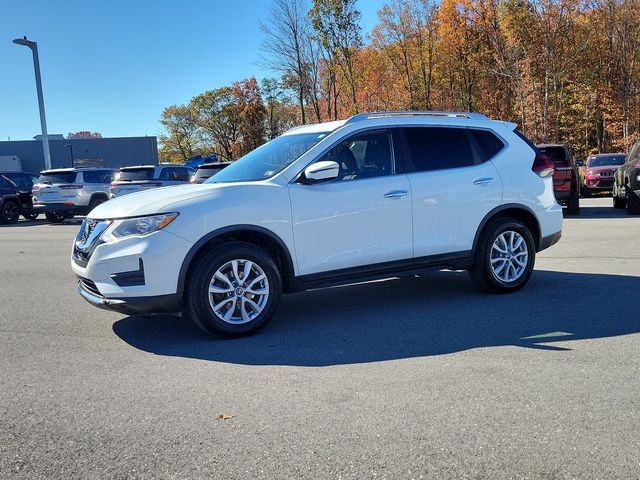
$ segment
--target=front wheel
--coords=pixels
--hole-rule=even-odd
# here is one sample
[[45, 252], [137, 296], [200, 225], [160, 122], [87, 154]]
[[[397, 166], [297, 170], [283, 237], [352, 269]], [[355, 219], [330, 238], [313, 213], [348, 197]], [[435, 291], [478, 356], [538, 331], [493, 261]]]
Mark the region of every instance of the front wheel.
[[532, 273], [535, 261], [535, 243], [532, 235], [528, 228], [518, 220], [507, 218], [502, 218], [494, 221], [485, 228], [480, 239], [475, 253], [474, 266], [469, 272], [475, 283], [483, 289], [495, 293], [508, 293], [520, 289], [528, 280]]
[[626, 213], [631, 215], [635, 215], [640, 214], [640, 197], [631, 190], [627, 189]]
[[198, 258], [193, 271], [189, 274], [185, 288], [185, 309], [187, 314], [198, 327], [209, 333], [236, 337], [251, 334], [261, 328], [273, 317], [281, 296], [281, 278], [277, 267], [272, 258], [262, 248], [243, 242], [235, 242], [214, 248]]

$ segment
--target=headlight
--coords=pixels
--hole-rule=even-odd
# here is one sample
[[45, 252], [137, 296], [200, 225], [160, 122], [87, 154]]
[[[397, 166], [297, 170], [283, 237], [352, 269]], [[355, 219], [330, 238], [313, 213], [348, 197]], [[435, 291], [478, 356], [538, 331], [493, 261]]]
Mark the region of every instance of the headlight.
[[172, 222], [178, 215], [178, 213], [171, 213], [169, 214], [162, 214], [142, 217], [114, 220], [112, 224], [106, 229], [101, 238], [105, 242], [112, 242], [124, 238], [135, 236], [144, 236], [160, 230], [164, 228]]

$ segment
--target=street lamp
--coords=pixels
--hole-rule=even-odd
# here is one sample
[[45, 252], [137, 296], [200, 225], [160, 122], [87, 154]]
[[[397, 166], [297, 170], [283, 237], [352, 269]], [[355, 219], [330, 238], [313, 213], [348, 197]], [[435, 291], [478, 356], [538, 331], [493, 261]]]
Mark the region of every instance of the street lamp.
[[51, 169], [51, 161], [46, 122], [45, 110], [42, 90], [42, 86], [39, 61], [37, 43], [29, 40], [28, 41], [26, 35], [22, 38], [14, 39], [13, 43], [27, 47], [31, 49], [33, 56], [35, 74], [38, 100], [40, 116], [45, 167], [47, 169]]
[[71, 162], [71, 166], [74, 167], [75, 167], [74, 163], [73, 148], [71, 143], [67, 144], [65, 144], [65, 148], [66, 147], [70, 149]]

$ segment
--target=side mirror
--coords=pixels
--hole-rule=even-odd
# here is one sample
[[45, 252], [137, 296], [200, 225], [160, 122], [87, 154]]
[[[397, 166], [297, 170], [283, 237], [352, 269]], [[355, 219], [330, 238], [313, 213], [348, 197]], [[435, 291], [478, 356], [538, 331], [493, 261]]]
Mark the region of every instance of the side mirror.
[[339, 174], [339, 166], [336, 162], [330, 161], [319, 161], [307, 167], [304, 171], [303, 183], [312, 184], [333, 180], [337, 178]]
[[584, 160], [578, 160], [577, 159], [576, 164], [578, 167], [583, 167], [585, 164]]

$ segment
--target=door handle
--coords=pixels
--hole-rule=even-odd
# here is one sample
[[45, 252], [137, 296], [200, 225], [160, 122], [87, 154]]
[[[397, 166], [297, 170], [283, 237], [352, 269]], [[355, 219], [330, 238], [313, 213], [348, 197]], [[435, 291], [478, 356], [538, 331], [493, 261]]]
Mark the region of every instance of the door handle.
[[494, 178], [488, 177], [484, 178], [480, 178], [473, 181], [473, 184], [476, 185], [488, 185], [494, 183]]
[[385, 194], [384, 193], [384, 198], [396, 198], [403, 197], [408, 195], [408, 191], [404, 190], [399, 190], [395, 191], [392, 191]]

